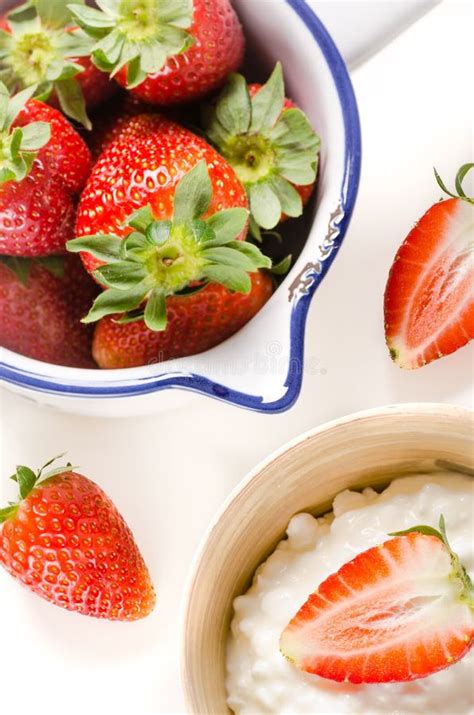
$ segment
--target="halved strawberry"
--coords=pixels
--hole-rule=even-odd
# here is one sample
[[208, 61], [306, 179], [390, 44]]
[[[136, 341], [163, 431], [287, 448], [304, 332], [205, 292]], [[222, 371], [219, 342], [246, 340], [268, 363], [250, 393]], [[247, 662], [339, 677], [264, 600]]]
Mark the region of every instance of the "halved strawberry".
[[435, 171], [438, 183], [452, 198], [439, 202], [430, 208], [412, 230], [398, 252], [391, 269], [385, 293], [385, 328], [387, 344], [392, 358], [401, 367], [409, 369], [421, 367], [433, 360], [453, 352], [474, 338], [474, 199], [467, 197], [462, 188], [462, 181], [465, 175], [474, 164], [466, 164], [459, 170], [456, 180], [457, 196], [448, 191]]
[[281, 652], [301, 670], [333, 680], [357, 683], [375, 683], [408, 681], [425, 677], [450, 665], [465, 655], [472, 646], [474, 637], [474, 591], [468, 575], [448, 544], [444, 522], [441, 516], [439, 531], [431, 527], [419, 526], [397, 534], [391, 540], [360, 554], [324, 581], [308, 599], [283, 632], [280, 642]]

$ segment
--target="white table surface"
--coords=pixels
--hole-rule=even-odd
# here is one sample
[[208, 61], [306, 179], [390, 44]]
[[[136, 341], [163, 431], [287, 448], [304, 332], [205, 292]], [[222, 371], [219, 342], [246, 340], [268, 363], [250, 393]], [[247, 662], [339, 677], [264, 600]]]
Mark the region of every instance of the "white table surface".
[[469, 3], [445, 0], [352, 75], [361, 112], [364, 146], [361, 188], [353, 220], [340, 254], [313, 302], [308, 319], [307, 346], [308, 368], [300, 400], [290, 412], [275, 417], [254, 414], [200, 397], [193, 398], [187, 407], [152, 418], [105, 420], [75, 417], [47, 410], [5, 391], [1, 394], [2, 462], [0, 492], [3, 502], [11, 495], [8, 477], [17, 462], [37, 466], [53, 455], [68, 449], [68, 457], [112, 496], [132, 527], [157, 585], [159, 604], [153, 616], [136, 624], [108, 623], [71, 614], [54, 607], [22, 589], [4, 571], [0, 572], [0, 669], [2, 685], [1, 710], [56, 715], [67, 713], [185, 713], [179, 679], [179, 627], [180, 599], [193, 555], [210, 519], [226, 495], [259, 460], [297, 434], [332, 418], [358, 410], [394, 402], [437, 401], [472, 406], [472, 349], [468, 347], [417, 372], [403, 372], [391, 364], [383, 341], [382, 292], [394, 253], [413, 223], [440, 194], [432, 179], [433, 163], [450, 183], [459, 164], [472, 159], [472, 103], [469, 78], [472, 14]]

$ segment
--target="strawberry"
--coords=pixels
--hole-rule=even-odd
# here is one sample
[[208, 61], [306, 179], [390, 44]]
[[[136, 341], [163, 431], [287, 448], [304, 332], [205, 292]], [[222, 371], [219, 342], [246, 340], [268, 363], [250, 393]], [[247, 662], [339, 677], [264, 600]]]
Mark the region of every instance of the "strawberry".
[[109, 369], [141, 366], [198, 353], [208, 350], [234, 334], [254, 316], [271, 296], [273, 289], [273, 282], [268, 273], [258, 272], [251, 275], [252, 287], [250, 293], [244, 294], [230, 291], [221, 285], [209, 284], [199, 292], [191, 295], [175, 296], [169, 299], [167, 304], [168, 324], [164, 331], [158, 332], [149, 329], [142, 320], [124, 324], [119, 322], [112, 316], [102, 318], [98, 323], [94, 334], [93, 353], [95, 360], [100, 367]]
[[290, 100], [286, 98], [281, 63], [277, 64], [266, 85], [248, 85], [242, 75], [232, 74], [216, 103], [207, 107], [203, 114], [204, 129], [207, 137], [234, 169], [245, 187], [249, 198], [252, 222], [252, 233], [260, 238], [260, 228], [270, 230], [286, 217], [298, 217], [303, 213], [303, 206], [310, 198], [316, 179], [320, 141], [305, 114]]
[[358, 683], [402, 682], [426, 677], [456, 662], [468, 652], [474, 642], [474, 591], [469, 576], [447, 542], [444, 520], [441, 516], [439, 530], [421, 525], [391, 536], [396, 537], [362, 553], [324, 581], [308, 599], [282, 633], [280, 644], [281, 652], [301, 670], [336, 681]]
[[20, 500], [0, 511], [0, 562], [10, 574], [33, 592], [57, 606], [86, 615], [113, 620], [132, 621], [145, 617], [153, 610], [156, 598], [150, 576], [130, 530], [110, 499], [94, 482], [74, 471], [71, 464], [45, 472], [54, 459], [35, 473], [26, 466], [18, 466], [12, 479], [18, 483]]
[[0, 258], [0, 346], [29, 357], [49, 363], [82, 368], [96, 368], [91, 354], [92, 334], [91, 326], [82, 325], [80, 320], [98, 291], [98, 287], [84, 270], [79, 259], [74, 256], [51, 256], [43, 259]]
[[107, 290], [98, 296], [84, 322], [96, 321], [109, 314], [122, 313], [121, 321], [143, 319], [149, 329], [159, 331], [166, 329], [167, 303], [172, 296], [199, 291], [208, 283], [219, 284], [232, 291], [250, 293], [252, 286], [249, 275], [262, 267], [271, 268], [271, 262], [256, 246], [244, 242], [248, 220], [245, 192], [232, 169], [206, 142], [180, 126], [157, 115], [141, 115], [132, 119], [121, 129], [119, 137], [110, 144], [97, 163], [81, 198], [77, 221], [77, 239], [67, 242], [68, 250], [82, 253], [85, 266]]
[[90, 152], [82, 139], [59, 111], [40, 102], [29, 99], [34, 91], [34, 87], [23, 90], [10, 100], [5, 86], [0, 84], [0, 253], [9, 255], [32, 256], [43, 256], [63, 251], [66, 240], [71, 237], [75, 214], [76, 196], [84, 185], [91, 168]]
[[51, 98], [52, 104], [58, 104], [67, 116], [83, 124], [86, 128], [91, 129], [91, 124], [87, 114], [87, 108], [91, 108], [102, 102], [113, 93], [116, 83], [110, 81], [109, 76], [95, 67], [89, 56], [93, 41], [74, 24], [66, 0], [35, 0], [35, 3], [27, 2], [15, 8], [0, 22], [0, 69], [2, 79], [10, 90], [17, 91], [33, 85], [37, 88], [35, 95], [45, 101]]
[[469, 169], [474, 167], [472, 163], [461, 166], [456, 178], [456, 195], [447, 190], [436, 171], [435, 175], [441, 188], [452, 197], [434, 204], [424, 215], [411, 231], [397, 253], [389, 275], [385, 293], [385, 335], [392, 359], [402, 368], [411, 369], [421, 367], [434, 360], [454, 352], [474, 338], [474, 271], [473, 250], [474, 228], [474, 199], [466, 196], [462, 188], [462, 181]]
[[94, 41], [92, 52], [93, 61], [99, 69], [109, 73], [141, 99], [151, 104], [166, 105], [193, 101], [201, 98], [222, 85], [229, 73], [239, 68], [244, 52], [244, 36], [238, 19], [228, 0], [97, 0], [100, 11], [76, 3], [69, 6], [79, 25]]

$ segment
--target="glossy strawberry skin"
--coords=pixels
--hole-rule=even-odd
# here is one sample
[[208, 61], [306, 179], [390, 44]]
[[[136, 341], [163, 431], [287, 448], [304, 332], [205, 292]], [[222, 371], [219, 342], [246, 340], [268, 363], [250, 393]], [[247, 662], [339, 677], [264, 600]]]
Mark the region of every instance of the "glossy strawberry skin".
[[0, 261], [0, 346], [29, 357], [49, 363], [82, 368], [97, 368], [91, 356], [93, 327], [82, 324], [80, 320], [87, 311], [98, 290], [97, 286], [84, 270], [77, 256], [64, 256], [64, 277], [58, 277], [33, 260], [27, 282], [25, 286], [13, 271]]
[[74, 472], [66, 472], [39, 483], [20, 505], [17, 514], [0, 525], [0, 563], [17, 579], [30, 590], [57, 606], [86, 615], [113, 620], [132, 621], [146, 616], [153, 610], [156, 598], [148, 571], [130, 530], [112, 502], [98, 486], [85, 477]]
[[49, 255], [64, 252], [64, 245], [73, 235], [73, 230], [77, 195], [83, 187], [91, 168], [91, 156], [86, 144], [60, 112], [40, 102], [30, 100], [13, 125], [20, 126], [38, 121], [48, 122], [51, 126], [51, 138], [47, 145], [40, 149], [29, 174], [20, 182], [6, 182], [0, 185], [0, 253], [6, 255], [29, 257]]
[[[301, 196], [304, 206], [308, 203], [312, 195], [316, 183], [313, 184], [303, 185], [292, 184]], [[249, 85], [249, 92], [252, 98], [261, 89], [263, 85], [256, 83]], [[294, 103], [291, 99], [285, 97], [284, 105], [284, 109], [298, 108], [298, 105]], [[282, 213], [281, 221], [286, 221], [289, 217]]]
[[414, 227], [399, 250], [392, 266], [386, 288], [384, 305], [386, 338], [394, 359], [404, 368], [411, 369], [420, 367], [440, 357], [450, 354], [474, 338], [474, 267], [469, 264], [469, 235], [474, 219], [474, 208], [462, 199], [451, 198], [433, 205]]
[[283, 632], [280, 642], [281, 650], [293, 663], [306, 672], [339, 682], [368, 683], [403, 682], [425, 677], [447, 667], [464, 656], [472, 646], [474, 637], [474, 617], [466, 601], [458, 599], [460, 591], [457, 584], [453, 583], [453, 568], [449, 552], [439, 537], [417, 533], [410, 533], [393, 539], [360, 554], [326, 579], [308, 599]]
[[[183, 54], [170, 58], [161, 71], [149, 77], [137, 87], [131, 90], [133, 94], [149, 104], [167, 105], [191, 102], [202, 98], [222, 85], [230, 72], [237, 70], [243, 59], [245, 43], [242, 28], [229, 0], [193, 0], [194, 12], [193, 23], [189, 31], [195, 40], [195, 44]], [[117, 81], [125, 87], [127, 80], [127, 69], [122, 69], [116, 76]]]
[[142, 320], [122, 325], [114, 322], [115, 316], [106, 317], [99, 321], [94, 334], [93, 349], [94, 357], [100, 367], [109, 369], [142, 366], [202, 352], [213, 347], [237, 332], [259, 311], [272, 295], [273, 285], [271, 277], [263, 272], [251, 274], [252, 288], [250, 294], [232, 293], [222, 286], [210, 284], [196, 294], [188, 296], [176, 296], [169, 298], [167, 302], [168, 324], [166, 330], [159, 332], [150, 331]]
[[[246, 194], [234, 171], [222, 157], [203, 140], [181, 126], [159, 115], [148, 114], [134, 117], [120, 126], [114, 141], [110, 143], [97, 162], [82, 193], [77, 215], [76, 232], [77, 237], [99, 234], [114, 234], [125, 237], [132, 229], [123, 226], [123, 222], [135, 211], [143, 206], [150, 205], [156, 220], [168, 219], [172, 216], [175, 186], [203, 158], [207, 164], [213, 190], [213, 195], [208, 214], [230, 207], [249, 207]], [[82, 255], [86, 270], [93, 271], [102, 263], [88, 253]]]

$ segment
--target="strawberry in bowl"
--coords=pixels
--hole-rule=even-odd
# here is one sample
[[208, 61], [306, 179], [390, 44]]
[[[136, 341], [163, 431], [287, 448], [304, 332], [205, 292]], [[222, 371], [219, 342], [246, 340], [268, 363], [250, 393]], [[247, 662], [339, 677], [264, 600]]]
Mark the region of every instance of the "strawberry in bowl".
[[65, 252], [65, 245], [73, 233], [77, 196], [82, 189], [91, 169], [90, 153], [84, 141], [61, 113], [52, 107], [31, 98], [34, 93], [34, 87], [27, 88], [10, 98], [4, 84], [0, 83], [0, 139], [2, 150], [0, 158], [0, 254], [25, 257], [38, 257]]
[[229, 0], [169, 0], [162, 2], [155, 0], [97, 0], [98, 9], [76, 4], [68, 5], [81, 28], [95, 41], [91, 50], [93, 61], [98, 68], [115, 76], [118, 82], [129, 89], [139, 98], [151, 104], [166, 105], [193, 101], [201, 98], [222, 85], [230, 72], [236, 70], [242, 62], [244, 50], [244, 38], [241, 26]]
[[0, 22], [0, 65], [1, 77], [11, 91], [18, 91], [34, 85], [36, 96], [44, 101], [50, 100], [70, 118], [82, 124], [88, 129], [92, 128], [87, 112], [113, 94], [116, 84], [110, 81], [109, 76], [96, 68], [89, 57], [92, 44], [89, 39], [74, 23], [66, 2], [45, 0], [37, 0], [16, 6]]
[[[250, 274], [271, 266], [271, 261], [254, 245], [245, 241], [248, 218], [247, 201], [242, 187], [230, 166], [203, 140], [176, 124], [156, 115], [139, 115], [129, 121], [104, 152], [95, 167], [80, 202], [77, 223], [78, 238], [68, 243], [68, 250], [81, 253], [85, 266], [106, 289], [96, 299], [84, 321], [97, 321], [115, 314], [116, 329], [110, 321], [100, 324], [94, 340], [94, 354], [100, 367], [130, 367], [187, 355], [209, 349], [231, 335], [250, 319], [271, 295], [271, 279], [262, 277], [252, 282]], [[135, 322], [144, 323], [137, 333]]]
[[[64, 370], [48, 362], [31, 364], [27, 357], [5, 348], [1, 370], [7, 384], [46, 403], [81, 412], [106, 414], [120, 404], [130, 414], [185, 401], [177, 390], [164, 394], [169, 387], [185, 388], [252, 409], [272, 412], [287, 409], [297, 400], [302, 380], [305, 321], [311, 298], [335, 257], [350, 219], [357, 192], [360, 161], [360, 137], [357, 111], [351, 85], [342, 61], [323, 27], [309, 8], [277, 0], [272, 8], [276, 21], [269, 26], [262, 3], [194, 0], [176, 3], [116, 1], [91, 5], [57, 2], [51, 21], [59, 24], [58, 7], [66, 6], [60, 31], [61, 43], [80, 42], [85, 55], [65, 53], [62, 67], [90, 61], [94, 69], [122, 85], [115, 101], [87, 114], [93, 123], [92, 132], [83, 133], [97, 162], [75, 208], [75, 237], [82, 241], [106, 235], [121, 252], [121, 267], [113, 250], [101, 254], [98, 245], [70, 246], [82, 254], [84, 268], [93, 274], [101, 293], [91, 312], [84, 311], [84, 320], [94, 328], [93, 354], [102, 371]], [[273, 177], [281, 190], [277, 212], [272, 200], [272, 224], [284, 242], [264, 234], [271, 222], [250, 215], [259, 210], [254, 188], [249, 187], [217, 142], [207, 143], [198, 127], [202, 100], [214, 105], [214, 95], [221, 91], [232, 73], [241, 68], [245, 36], [249, 35], [249, 59], [261, 69], [260, 77], [267, 77], [277, 64], [269, 85], [281, 87], [284, 72], [287, 98], [276, 114], [272, 131], [295, 119], [317, 129], [323, 138], [321, 158], [318, 153], [318, 139], [311, 129], [303, 136], [311, 157], [297, 156], [299, 171]], [[204, 159], [213, 193], [201, 214], [194, 204], [192, 222], [207, 223], [207, 242], [212, 215], [230, 209], [244, 209], [248, 217], [221, 245], [205, 246], [204, 233], [186, 248], [199, 253], [195, 266], [187, 260], [186, 274], [175, 280], [184, 255], [164, 256], [170, 247], [148, 243], [152, 234], [161, 241], [164, 235], [151, 224], [174, 221], [174, 194], [180, 181]], [[131, 235], [147, 246], [141, 258], [162, 255], [168, 264], [159, 276], [147, 260], [135, 261], [141, 249], [132, 247]], [[7, 20], [18, 24], [38, 12], [42, 28], [48, 23], [42, 2], [33, 10], [14, 11]], [[255, 355], [265, 363], [272, 361], [274, 344], [278, 352], [278, 370], [265, 368], [262, 376], [253, 368]], [[268, 93], [268, 84], [249, 85], [248, 92], [257, 107]], [[149, 223], [136, 229], [128, 222], [136, 211], [150, 207]], [[250, 369], [214, 373], [241, 357]], [[72, 79], [81, 86], [87, 103], [84, 72], [70, 67]], [[2, 60], [11, 63], [11, 48], [6, 27]], [[318, 159], [321, 182], [313, 192]], [[290, 52], [286, 27], [296, 42]], [[58, 99], [57, 88], [51, 87], [51, 102]], [[167, 240], [176, 241], [174, 224]], [[266, 180], [257, 191], [270, 189]], [[116, 274], [124, 268], [127, 280]], [[300, 82], [304, 75], [311, 91]]]

